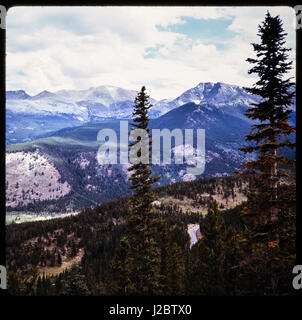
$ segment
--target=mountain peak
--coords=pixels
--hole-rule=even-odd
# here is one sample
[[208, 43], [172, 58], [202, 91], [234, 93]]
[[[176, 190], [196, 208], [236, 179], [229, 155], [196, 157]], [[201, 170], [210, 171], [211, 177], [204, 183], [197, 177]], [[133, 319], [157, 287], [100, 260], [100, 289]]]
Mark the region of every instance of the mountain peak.
[[205, 86], [214, 86], [215, 83], [213, 82], [201, 82], [194, 88], [203, 88]]
[[31, 97], [33, 100], [47, 98], [55, 98], [56, 96], [56, 94], [46, 90], [43, 91], [32, 97]]
[[259, 96], [251, 95], [247, 92], [241, 87], [237, 85], [233, 85], [221, 82], [200, 82], [194, 87], [185, 91], [178, 97], [172, 101], [168, 101], [162, 100], [155, 104], [154, 108], [151, 111], [152, 115], [161, 115], [173, 109], [192, 102], [193, 103], [199, 105], [210, 105], [215, 107], [234, 106], [248, 106], [252, 103], [259, 102]]
[[6, 91], [6, 99], [10, 99], [21, 100], [26, 99], [30, 97], [30, 95], [29, 95], [23, 90], [18, 90], [14, 91], [12, 90], [10, 91]]

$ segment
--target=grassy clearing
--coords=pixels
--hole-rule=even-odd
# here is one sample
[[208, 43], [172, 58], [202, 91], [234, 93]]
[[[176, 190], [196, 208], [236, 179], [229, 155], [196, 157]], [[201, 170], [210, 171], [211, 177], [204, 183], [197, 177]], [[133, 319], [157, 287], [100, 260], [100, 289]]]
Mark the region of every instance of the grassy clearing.
[[[166, 206], [172, 206], [176, 204], [180, 207], [183, 213], [199, 213], [203, 215], [207, 214], [208, 207], [199, 203], [199, 202], [184, 196], [183, 200], [177, 199], [171, 196], [166, 196], [159, 199], [159, 202]], [[243, 202], [247, 200], [247, 197], [236, 188], [234, 188], [234, 198], [231, 196], [224, 198], [223, 195], [217, 192], [211, 196], [219, 203], [223, 205], [223, 209], [230, 209], [235, 207]], [[206, 198], [210, 197], [210, 194], [204, 193], [202, 194], [197, 194], [198, 198], [206, 199]]]
[[43, 276], [43, 274], [46, 276], [53, 276], [57, 275], [66, 270], [70, 268], [71, 268], [72, 264], [80, 262], [84, 254], [84, 250], [83, 249], [79, 249], [79, 252], [77, 256], [73, 258], [67, 258], [63, 256], [62, 258], [62, 262], [61, 266], [51, 267], [45, 267], [39, 268], [38, 273], [39, 271], [39, 276]]
[[9, 211], [11, 212], [6, 212], [6, 225], [8, 225], [12, 223], [22, 223], [38, 221], [54, 219], [59, 218], [63, 218], [71, 215], [75, 215], [79, 213], [80, 212], [77, 212], [55, 213], [42, 212], [38, 214], [36, 213], [25, 212], [15, 211]]

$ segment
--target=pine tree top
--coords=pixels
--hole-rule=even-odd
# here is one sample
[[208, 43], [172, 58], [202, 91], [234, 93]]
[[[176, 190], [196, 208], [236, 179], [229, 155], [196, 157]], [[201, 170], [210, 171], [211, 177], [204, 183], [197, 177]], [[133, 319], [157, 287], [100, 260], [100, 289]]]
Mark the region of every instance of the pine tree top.
[[249, 92], [263, 98], [259, 103], [252, 104], [252, 106], [246, 110], [246, 116], [254, 120], [258, 120], [261, 122], [253, 125], [250, 134], [246, 136], [246, 141], [254, 141], [257, 146], [251, 146], [240, 149], [245, 152], [252, 152], [256, 150], [261, 152], [268, 153], [283, 146], [290, 147], [294, 147], [294, 144], [291, 145], [287, 139], [290, 134], [295, 133], [295, 128], [290, 125], [290, 117], [289, 116], [292, 111], [288, 108], [293, 103], [292, 99], [295, 94], [293, 89], [294, 83], [291, 82], [291, 78], [283, 79], [291, 68], [292, 61], [288, 61], [288, 53], [291, 49], [284, 47], [286, 34], [283, 29], [282, 22], [279, 16], [273, 17], [267, 12], [265, 19], [258, 27], [258, 35], [261, 40], [260, 44], [252, 43], [257, 59], [248, 58], [247, 61], [254, 65], [249, 71], [249, 74], [258, 74], [259, 80], [250, 88], [244, 88]]

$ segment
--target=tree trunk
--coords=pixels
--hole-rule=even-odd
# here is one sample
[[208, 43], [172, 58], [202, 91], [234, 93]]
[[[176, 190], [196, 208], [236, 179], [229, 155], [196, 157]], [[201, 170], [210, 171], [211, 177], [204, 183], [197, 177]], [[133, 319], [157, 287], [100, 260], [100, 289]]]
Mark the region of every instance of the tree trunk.
[[[278, 184], [277, 179], [277, 162], [274, 162], [271, 168], [271, 177], [270, 175], [272, 191], [271, 198], [272, 205], [270, 211], [271, 221], [274, 222], [278, 220], [278, 216], [279, 210], [273, 202], [276, 200], [277, 200], [277, 188]], [[275, 148], [273, 151], [273, 155], [277, 156], [277, 151]]]

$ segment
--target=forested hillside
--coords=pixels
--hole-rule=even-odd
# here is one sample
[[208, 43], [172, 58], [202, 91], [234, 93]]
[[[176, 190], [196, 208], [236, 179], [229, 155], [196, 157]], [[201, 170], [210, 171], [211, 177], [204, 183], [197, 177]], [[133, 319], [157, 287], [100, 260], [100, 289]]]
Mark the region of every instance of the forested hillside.
[[[36, 222], [19, 224], [14, 224], [7, 226], [7, 265], [9, 277], [9, 289], [12, 294], [21, 295], [53, 295], [76, 294], [109, 295], [117, 293], [112, 266], [113, 259], [121, 237], [125, 230], [125, 219], [129, 213], [128, 196], [112, 201], [101, 204], [93, 209], [86, 209], [76, 216]], [[234, 292], [224, 288], [223, 294], [235, 294], [258, 293], [263, 289], [250, 286], [250, 282], [256, 274], [260, 277], [259, 281], [263, 281], [262, 276], [257, 274], [256, 270], [243, 271], [239, 264], [244, 262], [243, 248], [240, 244], [248, 246], [253, 243], [246, 244], [243, 227], [244, 221], [241, 213], [244, 207], [244, 202], [239, 205], [232, 207], [233, 201], [239, 194], [246, 195], [249, 186], [253, 185], [252, 181], [244, 182], [237, 176], [220, 178], [204, 179], [188, 182], [182, 182], [154, 189], [158, 199], [154, 205], [154, 215], [158, 220], [158, 224], [161, 231], [162, 248], [169, 252], [165, 266], [168, 279], [165, 294], [196, 295], [204, 294], [208, 296], [211, 283], [205, 284], [202, 290], [194, 278], [205, 269], [210, 270], [213, 263], [209, 260], [199, 261], [199, 251], [206, 237], [213, 237], [210, 218], [202, 213], [215, 206], [215, 199], [225, 199], [225, 206], [220, 204], [220, 208], [217, 212], [220, 227], [215, 241], [226, 237], [226, 233], [221, 232], [221, 228], [233, 233], [233, 237], [227, 236], [230, 241], [236, 241], [235, 246], [230, 243], [232, 251], [226, 253], [232, 255], [228, 261], [224, 259], [223, 263], [231, 263], [235, 268], [230, 277], [237, 283], [238, 291]], [[190, 249], [190, 240], [187, 230], [189, 224], [200, 224], [201, 231], [203, 238]], [[263, 242], [267, 235], [264, 229], [258, 236]], [[75, 278], [78, 282], [72, 292], [69, 287]], [[201, 279], [207, 278], [210, 282], [211, 277], [205, 273]], [[220, 286], [224, 287], [225, 279], [220, 279]], [[294, 220], [290, 224], [293, 232], [295, 228]], [[268, 248], [268, 253], [272, 254], [274, 249]], [[291, 242], [294, 247], [294, 232]], [[291, 292], [288, 286], [285, 293]], [[214, 289], [213, 294], [218, 294]]]
[[[122, 197], [117, 200], [102, 204], [93, 209], [86, 209], [76, 216], [69, 217], [47, 221], [21, 224], [13, 224], [7, 227], [7, 262], [8, 270], [25, 279], [35, 270], [37, 275], [56, 273], [63, 270], [64, 262], [71, 262], [82, 253], [82, 263], [86, 271], [88, 262], [93, 263], [92, 269], [95, 270], [96, 266], [100, 273], [96, 275], [99, 280], [104, 280], [104, 272], [110, 272], [110, 263], [124, 227], [124, 221], [129, 212], [128, 201], [129, 197]], [[183, 250], [188, 247], [189, 239], [186, 231], [188, 223], [200, 223], [203, 217], [202, 212], [212, 205], [217, 195], [231, 203], [236, 196], [233, 191], [236, 187], [242, 195], [246, 194], [247, 184], [242, 182], [238, 177], [230, 177], [226, 178], [214, 178], [207, 180], [202, 180], [178, 183], [165, 187], [156, 188], [158, 199], [154, 205], [154, 213], [168, 222], [170, 230], [169, 234], [175, 241], [179, 241]], [[229, 219], [227, 213], [225, 219]]]

